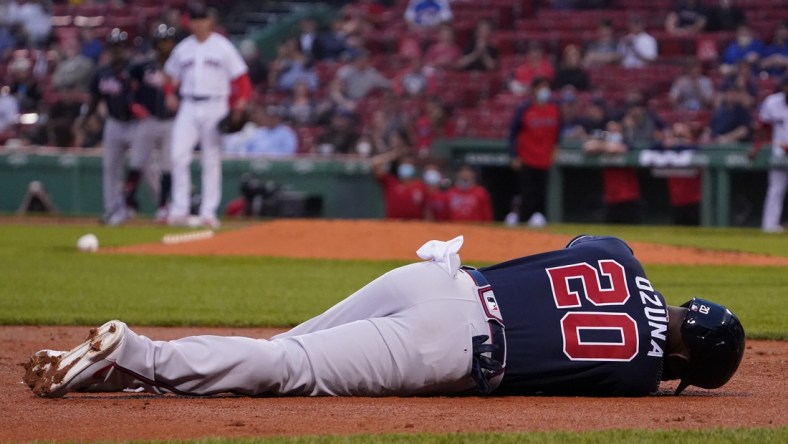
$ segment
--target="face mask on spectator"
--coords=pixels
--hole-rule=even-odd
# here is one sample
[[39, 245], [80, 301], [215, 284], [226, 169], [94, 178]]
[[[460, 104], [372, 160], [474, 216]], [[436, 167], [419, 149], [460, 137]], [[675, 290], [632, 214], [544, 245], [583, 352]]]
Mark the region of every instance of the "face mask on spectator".
[[407, 180], [413, 178], [415, 175], [415, 167], [411, 164], [406, 163], [398, 165], [398, 177], [402, 180]]
[[432, 169], [428, 169], [430, 170], [425, 171], [423, 177], [424, 182], [429, 186], [438, 186], [442, 178], [439, 171]]
[[540, 88], [536, 93], [536, 98], [537, 102], [541, 103], [545, 103], [546, 102], [550, 99], [551, 93], [550, 89], [548, 88]]
[[470, 188], [472, 184], [471, 180], [467, 179], [456, 179], [456, 187], [462, 190], [466, 190]]

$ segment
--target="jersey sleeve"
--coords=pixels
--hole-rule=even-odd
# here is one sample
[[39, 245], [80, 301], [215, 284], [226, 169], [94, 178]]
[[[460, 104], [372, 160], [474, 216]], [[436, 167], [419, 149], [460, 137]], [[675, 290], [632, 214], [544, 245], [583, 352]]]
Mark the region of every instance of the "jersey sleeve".
[[165, 74], [170, 77], [176, 80], [180, 80], [180, 75], [181, 73], [179, 67], [180, 66], [179, 61], [180, 46], [176, 46], [168, 58], [163, 68]]
[[235, 79], [246, 73], [248, 69], [246, 62], [245, 62], [237, 49], [228, 40], [227, 43], [228, 48], [226, 52], [225, 50], [226, 66], [231, 79]]
[[758, 120], [765, 123], [771, 123], [775, 120], [771, 110], [772, 108], [770, 105], [771, 101], [769, 96], [767, 99], [763, 101], [759, 109], [758, 114]]

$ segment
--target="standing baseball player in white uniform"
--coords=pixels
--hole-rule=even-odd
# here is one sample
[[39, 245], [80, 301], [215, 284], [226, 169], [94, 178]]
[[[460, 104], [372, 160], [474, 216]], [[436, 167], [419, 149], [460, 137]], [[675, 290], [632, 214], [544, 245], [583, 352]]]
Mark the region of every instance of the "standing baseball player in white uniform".
[[[772, 147], [772, 161], [785, 161], [788, 153], [788, 75], [781, 82], [781, 91], [770, 95], [763, 100], [758, 115], [759, 123], [770, 125], [772, 129], [771, 143]], [[788, 166], [770, 168], [768, 175], [768, 186], [764, 204], [762, 223], [762, 231], [769, 233], [781, 233], [785, 231], [781, 223], [781, 218], [786, 191], [788, 187]]]
[[221, 200], [221, 141], [218, 123], [229, 114], [234, 119], [242, 119], [251, 93], [251, 84], [247, 72], [247, 66], [238, 51], [227, 38], [213, 31], [214, 18], [206, 6], [200, 3], [193, 3], [189, 9], [189, 25], [192, 35], [178, 43], [164, 66], [164, 71], [170, 81], [166, 89], [166, 104], [171, 109], [177, 109], [172, 136], [172, 167], [173, 195], [168, 221], [172, 225], [189, 225], [191, 181], [190, 168], [195, 146], [198, 142], [201, 150], [202, 180], [199, 224], [211, 228], [218, 228], [217, 210]]
[[667, 306], [661, 294], [652, 287], [630, 247], [619, 238], [583, 235], [572, 240], [566, 248], [511, 260], [478, 270], [460, 265], [461, 236], [446, 242], [430, 240], [416, 252], [425, 261], [399, 267], [378, 278], [323, 313], [270, 340], [245, 337], [194, 336], [172, 341], [154, 341], [134, 332], [121, 321], [111, 321], [92, 331], [85, 342], [69, 351], [40, 350], [26, 363], [23, 381], [40, 397], [60, 397], [70, 392], [139, 390], [195, 395], [208, 395], [229, 392], [246, 395], [353, 396], [394, 396], [504, 393], [511, 395], [554, 394], [569, 395], [644, 396], [656, 391], [660, 380], [682, 379], [677, 394], [689, 385], [711, 388], [721, 387], [734, 375], [744, 352], [744, 329], [734, 314], [719, 304], [695, 298], [679, 307]]

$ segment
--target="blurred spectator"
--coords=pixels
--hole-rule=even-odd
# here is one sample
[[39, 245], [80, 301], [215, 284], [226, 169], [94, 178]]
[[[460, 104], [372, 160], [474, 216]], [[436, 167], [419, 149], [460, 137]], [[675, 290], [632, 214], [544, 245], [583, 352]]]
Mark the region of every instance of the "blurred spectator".
[[164, 16], [163, 23], [167, 25], [168, 28], [175, 28], [175, 38], [176, 42], [179, 42], [191, 34], [186, 25], [187, 21], [184, 16], [184, 11], [178, 7], [171, 7], [166, 12]]
[[415, 56], [408, 59], [408, 65], [396, 75], [393, 81], [392, 88], [395, 93], [400, 96], [415, 97], [420, 97], [435, 94], [437, 90], [437, 81], [434, 68], [424, 66], [420, 57]]
[[451, 113], [449, 107], [437, 98], [432, 98], [426, 101], [424, 108], [424, 114], [419, 117], [414, 124], [415, 142], [415, 148], [417, 156], [422, 159], [431, 157], [433, 143], [437, 140], [443, 138], [450, 138], [455, 136], [456, 132], [455, 122], [451, 117]]
[[372, 163], [373, 171], [382, 188], [385, 206], [385, 214], [387, 219], [402, 219], [421, 220], [425, 217], [427, 189], [423, 181], [418, 178], [416, 168], [412, 158], [405, 156], [399, 151], [391, 151], [373, 158]]
[[[12, 30], [10, 26], [0, 25], [0, 61], [4, 61], [9, 58], [12, 51], [16, 48], [17, 44], [17, 33]], [[4, 23], [1, 20], [0, 23]]]
[[508, 141], [511, 166], [519, 175], [519, 193], [521, 200], [519, 221], [527, 221], [529, 226], [539, 227], [546, 225], [545, 212], [545, 205], [547, 190], [547, 174], [553, 163], [554, 155], [559, 138], [561, 127], [560, 109], [551, 100], [550, 82], [544, 78], [535, 78], [531, 86], [529, 98], [515, 111], [510, 128]]
[[759, 66], [771, 76], [779, 77], [785, 75], [788, 70], [788, 22], [783, 21], [778, 24], [774, 31], [771, 44], [764, 49], [763, 57]]
[[10, 88], [7, 86], [3, 86], [0, 90], [0, 143], [4, 143], [8, 138], [12, 136], [17, 124], [19, 116], [19, 107], [16, 98], [10, 94]]
[[714, 88], [712, 80], [703, 74], [701, 65], [697, 61], [693, 60], [685, 64], [685, 73], [675, 80], [670, 90], [669, 96], [673, 104], [677, 109], [692, 110], [698, 110], [710, 108], [713, 102], [714, 94]]
[[449, 221], [454, 222], [485, 222], [492, 221], [492, 209], [490, 196], [486, 189], [477, 184], [476, 175], [476, 171], [468, 165], [463, 165], [457, 171], [455, 176], [454, 185], [447, 191], [448, 197], [448, 211]]
[[287, 39], [278, 46], [276, 59], [269, 65], [268, 80], [268, 84], [282, 91], [291, 91], [299, 81], [306, 84], [310, 90], [315, 91], [318, 86], [318, 78], [316, 73], [312, 67], [310, 62], [304, 54], [299, 51], [297, 39]]
[[561, 92], [560, 108], [561, 114], [561, 127], [560, 140], [566, 141], [569, 140], [583, 140], [586, 136], [586, 132], [584, 126], [584, 117], [582, 112], [582, 108], [579, 103], [573, 86], [567, 86]]
[[38, 108], [39, 103], [42, 98], [42, 94], [37, 79], [33, 76], [32, 67], [32, 62], [27, 58], [21, 57], [15, 59], [9, 64], [8, 68], [10, 76], [10, 93], [15, 96], [19, 104], [20, 112], [25, 113], [35, 112]]
[[709, 32], [732, 31], [736, 30], [739, 26], [745, 23], [746, 17], [743, 10], [735, 5], [735, 0], [718, 0], [718, 5], [708, 10], [708, 21], [704, 30]]
[[727, 90], [732, 89], [739, 92], [738, 99], [742, 105], [749, 109], [754, 106], [757, 96], [757, 79], [751, 68], [750, 64], [742, 59], [728, 74], [724, 76], [720, 88], [722, 90]]
[[91, 59], [81, 54], [79, 43], [76, 39], [64, 39], [61, 44], [60, 53], [60, 57], [52, 77], [52, 85], [58, 90], [74, 90], [87, 92], [93, 75], [94, 63]]
[[94, 64], [98, 64], [104, 48], [104, 41], [100, 37], [96, 35], [94, 28], [90, 27], [81, 27], [79, 33], [79, 38], [81, 47], [80, 51], [82, 55], [92, 60]]
[[452, 26], [448, 23], [444, 23], [439, 26], [437, 36], [437, 41], [430, 46], [425, 54], [426, 64], [434, 68], [440, 69], [451, 70], [455, 69], [458, 61], [462, 53], [460, 48], [455, 41], [455, 34]]
[[318, 34], [313, 45], [313, 56], [319, 60], [330, 61], [339, 61], [346, 55], [347, 49], [346, 41], [347, 37], [343, 32], [342, 27], [344, 23], [341, 18], [335, 18], [331, 23], [331, 28]]
[[306, 84], [299, 81], [294, 86], [291, 96], [284, 100], [282, 104], [283, 117], [289, 122], [296, 125], [313, 125], [318, 122], [320, 111], [318, 107], [318, 102], [314, 100]]
[[713, 114], [708, 128], [704, 138], [706, 142], [723, 144], [728, 143], [738, 143], [751, 141], [752, 131], [752, 121], [751, 114], [748, 108], [742, 104], [741, 92], [733, 88], [722, 90], [719, 96], [719, 103]]
[[[606, 211], [605, 222], [612, 224], [637, 224], [641, 221], [642, 206], [640, 188], [636, 169], [629, 167], [607, 167], [602, 170], [603, 186], [603, 193]], [[630, 147], [624, 140], [623, 127], [618, 121], [611, 121], [606, 124], [605, 131], [600, 134], [595, 134], [584, 143], [583, 150], [589, 154], [601, 154], [624, 155], [629, 151]]]
[[612, 22], [608, 20], [604, 20], [597, 26], [597, 38], [588, 45], [585, 51], [584, 62], [584, 66], [589, 67], [596, 67], [617, 64], [621, 59], [621, 55], [618, 48], [618, 43], [615, 38]]
[[629, 93], [626, 101], [626, 109], [621, 119], [623, 139], [625, 143], [634, 148], [645, 147], [649, 146], [661, 137], [661, 132], [664, 126], [652, 111], [648, 109], [647, 102], [639, 90], [634, 90]]
[[368, 51], [362, 49], [354, 52], [351, 58], [351, 62], [341, 67], [337, 72], [331, 87], [331, 96], [337, 106], [354, 111], [359, 101], [376, 89], [387, 89], [391, 88], [391, 81], [383, 76], [378, 70], [371, 65], [369, 58], [370, 56]]
[[86, 118], [79, 129], [76, 132], [76, 145], [83, 148], [96, 148], [100, 146], [102, 141], [103, 127], [103, 120], [96, 114], [95, 114]]
[[316, 20], [312, 18], [306, 18], [299, 23], [299, 32], [297, 39], [300, 51], [310, 60], [315, 60], [319, 59], [320, 52], [319, 43], [317, 43], [318, 33], [318, 26]]
[[592, 99], [585, 108], [585, 112], [582, 120], [585, 131], [587, 135], [597, 137], [605, 130], [605, 126], [609, 120], [609, 113], [608, 108], [604, 100], [600, 95]]
[[400, 98], [392, 94], [386, 94], [383, 101], [382, 105], [373, 113], [371, 125], [371, 132], [370, 137], [377, 152], [383, 152], [392, 149], [388, 144], [389, 137], [394, 132], [399, 132], [410, 133], [410, 122], [408, 116], [403, 112]]
[[51, 16], [46, 10], [41, 0], [26, 0], [22, 5], [15, 2], [9, 3], [7, 11], [8, 15], [7, 20], [10, 23], [17, 23], [21, 25], [24, 33], [24, 37], [28, 44], [35, 47], [45, 46], [48, 42], [52, 27], [51, 22]]
[[358, 139], [360, 137], [357, 131], [357, 121], [356, 116], [352, 111], [341, 109], [333, 115], [329, 126], [317, 138], [316, 146], [318, 153], [322, 155], [343, 154], [354, 154], [356, 149]]
[[253, 156], [287, 157], [295, 155], [298, 149], [298, 141], [296, 133], [282, 121], [282, 111], [279, 107], [273, 106], [264, 107], [258, 106], [254, 111], [253, 119], [258, 126], [250, 139], [246, 142], [245, 149], [245, 154]]
[[736, 40], [729, 45], [723, 52], [720, 69], [724, 74], [732, 70], [735, 65], [741, 61], [745, 61], [751, 65], [751, 67], [756, 67], [765, 49], [763, 42], [755, 37], [751, 28], [746, 24], [742, 24], [737, 29]]
[[555, 78], [553, 82], [553, 88], [560, 89], [569, 85], [580, 91], [585, 91], [589, 89], [589, 80], [588, 75], [582, 65], [582, 54], [579, 46], [571, 44], [564, 48], [561, 61], [555, 73]]
[[538, 78], [547, 80], [549, 83], [553, 80], [555, 73], [552, 63], [548, 57], [544, 54], [544, 50], [539, 42], [533, 41], [529, 44], [524, 63], [516, 68], [514, 74], [510, 87], [515, 94], [523, 94], [528, 93], [530, 87], [534, 80]]
[[[667, 177], [667, 183], [670, 201], [673, 212], [674, 223], [681, 225], [699, 225], [700, 219], [701, 183], [701, 170], [696, 168], [676, 169], [663, 170]], [[666, 130], [664, 141], [655, 145], [652, 149], [667, 151], [697, 151], [699, 147], [695, 144], [692, 132], [688, 124], [681, 122], [677, 122], [670, 128]]]
[[245, 39], [240, 42], [238, 50], [247, 65], [250, 82], [255, 86], [259, 85], [267, 80], [267, 69], [258, 47], [254, 40], [250, 39]]
[[707, 22], [707, 11], [700, 0], [679, 0], [673, 9], [667, 16], [665, 22], [665, 29], [671, 34], [679, 35], [688, 34], [694, 34], [703, 31]]
[[368, 21], [374, 25], [380, 25], [384, 20], [388, 10], [387, 6], [391, 6], [392, 2], [387, 1], [369, 0], [358, 0], [344, 6], [344, 9], [353, 13], [359, 13]]
[[419, 27], [426, 28], [431, 28], [439, 25], [452, 19], [452, 14], [448, 0], [409, 0], [404, 17], [410, 23]]
[[463, 55], [457, 62], [457, 67], [462, 70], [473, 71], [493, 71], [497, 69], [499, 53], [497, 49], [491, 44], [492, 28], [492, 24], [489, 20], [483, 19], [477, 23], [471, 40], [465, 48]]
[[449, 221], [449, 196], [448, 192], [451, 182], [448, 178], [443, 177], [442, 173], [436, 164], [430, 163], [424, 166], [423, 177], [423, 182], [425, 183], [427, 191], [426, 200], [426, 219], [437, 222]]
[[646, 31], [644, 20], [640, 17], [634, 16], [629, 19], [628, 25], [629, 27], [629, 33], [621, 38], [619, 42], [618, 49], [620, 53], [622, 66], [626, 68], [641, 68], [656, 60], [658, 55], [658, 49], [657, 40]]

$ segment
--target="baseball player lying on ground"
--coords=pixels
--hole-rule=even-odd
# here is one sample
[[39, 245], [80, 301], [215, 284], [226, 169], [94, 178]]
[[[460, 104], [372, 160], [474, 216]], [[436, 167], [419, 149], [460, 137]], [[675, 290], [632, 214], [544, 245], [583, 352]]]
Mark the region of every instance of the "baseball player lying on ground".
[[711, 389], [724, 385], [737, 370], [744, 351], [744, 330], [737, 317], [721, 305], [695, 298], [679, 307], [666, 305], [662, 296], [652, 286], [628, 245], [617, 237], [578, 236], [563, 249], [512, 260], [478, 270], [461, 266], [458, 252], [464, 239], [428, 242], [416, 252], [424, 261], [389, 271], [322, 314], [268, 340], [239, 337], [195, 336], [173, 341], [154, 341], [135, 333], [122, 322], [113, 320], [92, 331], [87, 341], [68, 352], [42, 350], [30, 357], [23, 380], [40, 397], [60, 397], [69, 392], [130, 390], [193, 395], [208, 395], [227, 392], [246, 395], [364, 396], [453, 395], [465, 394], [540, 395], [641, 396], [656, 392], [661, 380], [681, 379], [677, 394], [689, 385]]

